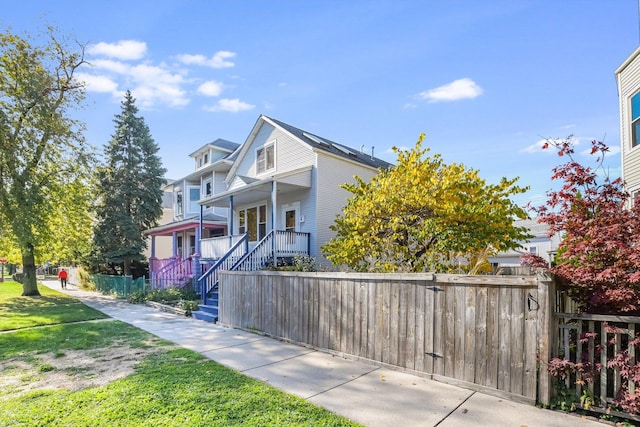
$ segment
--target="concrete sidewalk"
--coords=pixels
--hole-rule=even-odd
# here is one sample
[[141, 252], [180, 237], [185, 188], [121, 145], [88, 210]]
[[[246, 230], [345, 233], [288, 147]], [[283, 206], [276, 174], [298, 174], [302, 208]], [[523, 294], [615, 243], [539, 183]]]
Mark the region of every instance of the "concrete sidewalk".
[[44, 285], [62, 292], [118, 320], [128, 323], [181, 346], [198, 352], [210, 359], [320, 406], [366, 426], [376, 427], [389, 426], [436, 426], [443, 427], [486, 426], [501, 427], [572, 426], [601, 427], [606, 424], [574, 415], [541, 409], [404, 373], [339, 357], [312, 349], [279, 341], [267, 337], [167, 313], [142, 305], [135, 305], [95, 292], [83, 291], [72, 285], [63, 291], [57, 281], [43, 281]]

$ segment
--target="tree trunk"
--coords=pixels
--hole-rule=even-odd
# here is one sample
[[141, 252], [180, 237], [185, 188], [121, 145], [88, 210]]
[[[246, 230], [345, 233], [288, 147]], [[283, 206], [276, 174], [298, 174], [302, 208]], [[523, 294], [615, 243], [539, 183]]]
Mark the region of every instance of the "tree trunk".
[[125, 257], [124, 260], [124, 265], [123, 270], [124, 268], [123, 275], [126, 276], [131, 276], [131, 260], [129, 257]]
[[37, 285], [36, 271], [35, 260], [33, 252], [33, 245], [28, 243], [26, 250], [23, 250], [22, 256], [23, 266], [23, 291], [22, 296], [39, 296], [40, 294]]

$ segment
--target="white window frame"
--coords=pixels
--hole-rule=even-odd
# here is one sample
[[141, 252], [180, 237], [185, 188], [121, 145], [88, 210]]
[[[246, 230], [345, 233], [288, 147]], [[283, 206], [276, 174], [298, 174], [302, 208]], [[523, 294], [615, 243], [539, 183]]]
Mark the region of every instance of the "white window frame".
[[[188, 198], [186, 205], [188, 208], [188, 213], [199, 213], [200, 211], [200, 206], [196, 203], [201, 197], [201, 191], [200, 186], [195, 186], [191, 185], [186, 187]], [[191, 190], [198, 190], [199, 194], [198, 199], [194, 200], [191, 200]], [[192, 207], [193, 207], [197, 210], [193, 211], [191, 210]], [[196, 204], [194, 206], [191, 204]]]
[[[207, 178], [203, 180], [203, 183], [201, 191], [201, 197], [207, 197], [213, 195], [213, 182], [212, 178]], [[210, 188], [210, 192], [208, 194], [207, 191], [207, 184], [209, 184]]]
[[[256, 242], [261, 240], [269, 231], [268, 227], [269, 221], [269, 212], [267, 202], [262, 202], [254, 205], [244, 206], [238, 209], [234, 214], [236, 222], [238, 225], [238, 233], [243, 234], [250, 231], [249, 230], [250, 225], [248, 223], [249, 218], [248, 211], [252, 209], [256, 209], [256, 219], [255, 228], [256, 240], [250, 240], [250, 242]], [[261, 214], [261, 208], [264, 208], [264, 218]], [[261, 224], [263, 226], [263, 230], [261, 233]], [[241, 222], [241, 217], [245, 219]]]
[[638, 117], [634, 120], [634, 116], [633, 99], [640, 96], [640, 91], [632, 95], [629, 99], [629, 114], [628, 114], [630, 126], [629, 132], [630, 138], [630, 148], [632, 149], [640, 146], [640, 142], [636, 143], [640, 138], [640, 112], [638, 112]]
[[175, 191], [174, 195], [175, 211], [177, 216], [183, 215], [184, 211], [184, 199], [182, 189]]
[[[276, 162], [276, 158], [275, 141], [270, 141], [272, 142], [267, 143], [260, 147], [256, 148], [255, 152], [256, 168], [256, 175], [262, 174], [275, 169]], [[272, 150], [271, 160], [272, 164], [269, 166], [269, 156], [268, 154], [269, 150]], [[265, 154], [263, 160], [259, 156], [263, 150]], [[260, 167], [263, 163], [263, 168]]]

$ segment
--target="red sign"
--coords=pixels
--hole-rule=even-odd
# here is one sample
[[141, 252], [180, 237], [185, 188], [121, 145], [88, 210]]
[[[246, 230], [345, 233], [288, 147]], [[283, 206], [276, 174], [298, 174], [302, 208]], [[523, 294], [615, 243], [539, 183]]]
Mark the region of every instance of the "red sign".
[[7, 262], [7, 259], [5, 258], [0, 258], [0, 263], [4, 264], [5, 263]]

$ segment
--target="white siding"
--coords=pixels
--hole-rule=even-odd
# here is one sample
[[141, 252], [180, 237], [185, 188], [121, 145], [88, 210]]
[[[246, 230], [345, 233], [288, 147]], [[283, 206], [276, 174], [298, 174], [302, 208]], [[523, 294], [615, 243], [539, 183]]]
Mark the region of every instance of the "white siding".
[[[251, 144], [247, 149], [236, 171], [236, 175], [246, 176], [256, 178], [263, 178], [278, 173], [278, 174], [307, 166], [313, 165], [314, 157], [312, 150], [305, 144], [298, 141], [298, 140], [264, 122]], [[256, 175], [256, 149], [275, 140], [275, 169], [260, 175]]]
[[[227, 190], [225, 181], [226, 173], [222, 172], [215, 172], [213, 182], [213, 195], [218, 194], [223, 192]], [[228, 208], [214, 207], [213, 209], [213, 213], [223, 216], [227, 217], [228, 213]]]
[[340, 214], [351, 194], [339, 186], [345, 183], [354, 183], [356, 175], [368, 182], [377, 172], [376, 170], [328, 155], [319, 152], [317, 158], [317, 173], [315, 185], [317, 185], [317, 215], [317, 231], [312, 238], [312, 251], [321, 264], [328, 265], [329, 261], [322, 257], [321, 247], [329, 240], [334, 237], [335, 233], [329, 227], [335, 223], [336, 215]]
[[640, 56], [637, 51], [629, 57], [630, 61], [624, 67], [617, 70], [618, 86], [620, 109], [620, 130], [621, 146], [622, 168], [622, 177], [626, 184], [626, 189], [632, 193], [640, 188], [640, 146], [631, 147], [631, 97], [640, 90]]

